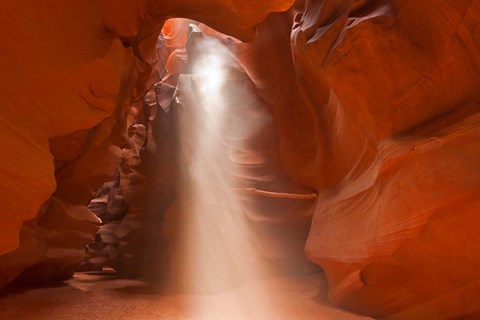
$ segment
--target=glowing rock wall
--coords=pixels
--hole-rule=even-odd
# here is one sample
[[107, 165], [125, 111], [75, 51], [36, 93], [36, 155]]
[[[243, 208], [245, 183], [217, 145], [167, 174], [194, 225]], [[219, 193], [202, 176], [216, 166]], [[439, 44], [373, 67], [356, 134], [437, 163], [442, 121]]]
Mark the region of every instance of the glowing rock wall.
[[[319, 193], [305, 250], [307, 257], [326, 271], [330, 287], [330, 302], [364, 314], [393, 319], [417, 319], [478, 318], [480, 301], [479, 242], [480, 138], [479, 18], [480, 1], [417, 0], [308, 0], [298, 1], [289, 12], [273, 15], [259, 25], [252, 44], [232, 43], [232, 50], [257, 87], [258, 93], [271, 108], [279, 138], [280, 163], [285, 175]], [[99, 187], [116, 173], [121, 157], [131, 159], [122, 181], [127, 203], [140, 205], [136, 183], [150, 173], [148, 167], [136, 167], [135, 145], [128, 141], [127, 126], [138, 121], [138, 110], [131, 105], [164, 75], [150, 76], [152, 67], [182, 68], [180, 59], [168, 59], [155, 49], [164, 19], [180, 16], [202, 21], [222, 32], [246, 40], [253, 40], [253, 27], [271, 11], [286, 11], [293, 1], [149, 1], [122, 1], [55, 2], [47, 6], [39, 1], [19, 1], [6, 4], [0, 14], [3, 21], [0, 86], [0, 140], [3, 148], [0, 157], [0, 253], [0, 287], [29, 267], [54, 259], [58, 268], [69, 270], [80, 248], [90, 241], [99, 222], [78, 206], [87, 204]], [[85, 235], [76, 240], [52, 241], [55, 235], [72, 228]], [[83, 221], [79, 226], [68, 220], [56, 226], [41, 218], [49, 215], [74, 217]], [[56, 254], [66, 251], [48, 251], [60, 244], [73, 250], [66, 260]], [[172, 37], [170, 46], [184, 47]], [[166, 83], [177, 84], [174, 74]], [[180, 50], [173, 54], [179, 58], [185, 53]]]
[[[123, 147], [127, 146], [126, 129], [132, 103], [143, 96], [153, 66], [157, 61], [156, 47], [158, 36], [165, 19], [179, 15], [201, 19], [218, 26], [223, 25], [226, 31], [244, 39], [253, 37], [253, 26], [270, 12], [288, 9], [292, 1], [202, 1], [127, 1], [93, 0], [77, 2], [59, 1], [46, 5], [43, 1], [27, 0], [5, 4], [0, 13], [4, 27], [0, 37], [2, 43], [0, 87], [0, 139], [3, 151], [0, 157], [0, 203], [0, 254], [7, 254], [0, 258], [0, 288], [27, 268], [48, 259], [45, 253], [54, 234], [41, 233], [38, 229], [42, 223], [40, 209], [49, 211], [47, 202], [52, 194], [60, 201], [74, 205], [86, 205], [105, 181], [111, 179], [119, 166]], [[67, 251], [81, 249], [92, 240], [98, 222], [91, 211], [88, 218], [79, 216], [89, 227], [78, 227], [89, 236], [81, 237], [80, 243], [73, 240], [62, 242], [61, 249]], [[36, 246], [43, 249], [36, 250], [34, 255], [27, 254]], [[24, 228], [20, 248], [19, 235], [23, 224]]]
[[316, 190], [319, 194], [305, 251], [308, 257], [326, 271], [330, 287], [329, 298], [332, 303], [354, 311], [381, 318], [410, 319], [479, 317], [480, 279], [476, 273], [480, 257], [476, 252], [480, 223], [478, 219], [480, 180], [476, 168], [480, 162], [479, 129], [480, 94], [478, 90], [479, 44], [480, 33], [475, 21], [480, 12], [480, 2], [428, 2], [429, 12], [422, 11], [416, 1], [307, 1], [298, 3], [287, 13], [273, 15], [258, 26], [256, 39], [250, 44], [231, 43], [232, 50], [257, 86], [258, 92], [272, 108], [280, 139], [282, 168], [297, 182]]
[[475, 248], [479, 242], [480, 221], [478, 217], [480, 181], [477, 168], [480, 162], [479, 127], [479, 30], [475, 21], [480, 12], [480, 1], [428, 1], [419, 6], [418, 1], [306, 1], [305, 7], [297, 6], [288, 14], [273, 16], [260, 26], [257, 40], [239, 53], [267, 101], [272, 104], [280, 133], [284, 168], [297, 181], [318, 191], [319, 197], [305, 250], [308, 257], [326, 271], [330, 287], [329, 298], [332, 303], [368, 315], [398, 319], [441, 319], [463, 317], [478, 318], [480, 297], [480, 279], [476, 273], [480, 257]]
[[[317, 18], [311, 17], [319, 8], [319, 4], [309, 3], [292, 34], [295, 67], [304, 95], [315, 108], [314, 119], [318, 119], [316, 153], [321, 159], [322, 168], [315, 184], [320, 195], [306, 248], [307, 255], [327, 271], [330, 287], [330, 302], [377, 317], [389, 316], [400, 319], [453, 318], [464, 316], [478, 317], [480, 296], [480, 279], [475, 272], [480, 256], [474, 248], [479, 242], [480, 219], [477, 214], [479, 207], [480, 176], [476, 168], [480, 162], [480, 102], [478, 69], [480, 61], [479, 32], [476, 20], [480, 12], [480, 2], [427, 1], [421, 5], [431, 8], [426, 12], [421, 10], [416, 1], [371, 2], [362, 8], [349, 8], [328, 0], [333, 5], [330, 13], [325, 6]], [[331, 91], [321, 96], [321, 82]], [[305, 181], [316, 175], [303, 173]], [[302, 167], [309, 167], [308, 160]]]

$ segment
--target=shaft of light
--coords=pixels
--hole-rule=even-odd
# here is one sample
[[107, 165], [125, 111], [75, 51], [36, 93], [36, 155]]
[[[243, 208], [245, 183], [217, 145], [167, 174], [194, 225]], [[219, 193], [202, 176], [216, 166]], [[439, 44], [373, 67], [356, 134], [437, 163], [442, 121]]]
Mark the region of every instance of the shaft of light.
[[188, 146], [183, 145], [184, 191], [181, 201], [184, 209], [187, 238], [184, 277], [184, 281], [189, 290], [211, 295], [207, 298], [200, 298], [191, 306], [196, 319], [215, 320], [275, 319], [269, 300], [269, 294], [253, 288], [252, 282], [264, 276], [267, 271], [260, 258], [240, 199], [245, 199], [245, 193], [239, 196], [238, 192], [240, 171], [232, 161], [232, 155], [241, 153], [245, 139], [261, 126], [262, 118], [258, 117], [258, 123], [251, 119], [241, 119], [242, 112], [230, 109], [233, 104], [229, 99], [233, 96], [241, 96], [251, 94], [245, 88], [230, 85], [228, 69], [234, 63], [227, 49], [218, 42], [212, 40], [202, 43], [209, 46], [206, 54], [195, 60], [194, 72], [197, 85], [195, 105], [188, 105], [188, 123], [182, 124], [190, 130], [183, 131], [183, 141], [188, 141]]

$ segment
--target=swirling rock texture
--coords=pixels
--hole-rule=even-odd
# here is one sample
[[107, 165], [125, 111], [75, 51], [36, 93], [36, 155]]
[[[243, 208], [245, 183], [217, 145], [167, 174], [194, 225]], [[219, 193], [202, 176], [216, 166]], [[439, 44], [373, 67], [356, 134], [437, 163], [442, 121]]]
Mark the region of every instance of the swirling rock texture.
[[[151, 74], [152, 66], [158, 64], [156, 44], [163, 23], [167, 18], [179, 15], [202, 19], [214, 25], [224, 26], [225, 30], [242, 39], [252, 38], [254, 34], [253, 26], [272, 11], [287, 10], [292, 1], [239, 1], [204, 1], [200, 4], [193, 1], [125, 1], [119, 4], [115, 1], [103, 0], [78, 3], [62, 1], [46, 5], [38, 1], [32, 0], [5, 4], [1, 15], [5, 28], [0, 37], [3, 49], [1, 57], [2, 74], [0, 78], [2, 103], [0, 137], [4, 151], [0, 157], [1, 203], [0, 245], [1, 275], [0, 287], [5, 285], [28, 267], [41, 263], [47, 256], [50, 235], [41, 234], [39, 230], [40, 209], [49, 211], [48, 198], [54, 193], [56, 199], [67, 206], [86, 205], [105, 181], [111, 179], [117, 170], [123, 155], [122, 148], [128, 146], [126, 129], [133, 103], [143, 96]], [[91, 235], [82, 237], [80, 242], [71, 241], [61, 243], [65, 250], [82, 248], [90, 242], [99, 223], [91, 212], [78, 216], [89, 226], [78, 231]]]
[[431, 8], [427, 13], [418, 9], [418, 1], [357, 1], [349, 5], [342, 1], [307, 2], [303, 14], [297, 16], [291, 39], [294, 65], [300, 89], [314, 129], [297, 154], [307, 153], [313, 157], [304, 162], [291, 158], [290, 164], [306, 170], [295, 175], [318, 190], [320, 194], [306, 247], [307, 256], [326, 271], [330, 287], [329, 297], [331, 302], [369, 315], [399, 319], [428, 319], [475, 318], [479, 317], [480, 279], [474, 271], [480, 258], [474, 248], [479, 242], [478, 197], [480, 179], [475, 168], [480, 160], [478, 114], [480, 110], [477, 72], [479, 64], [479, 30], [475, 21], [480, 9], [480, 2], [428, 1], [422, 4]]
[[[291, 273], [307, 273], [317, 269], [305, 259], [303, 248], [310, 224], [312, 209], [316, 195], [313, 191], [294, 182], [284, 173], [279, 162], [278, 135], [269, 105], [258, 95], [255, 86], [241, 65], [236, 62], [229, 48], [233, 49], [235, 41], [199, 23], [190, 25], [184, 51], [174, 51], [169, 60], [169, 71], [164, 80], [170, 82], [176, 78], [178, 83], [170, 109], [175, 115], [179, 147], [177, 165], [179, 173], [178, 202], [167, 212], [164, 232], [172, 258], [170, 270], [174, 273], [169, 277], [182, 279], [182, 266], [189, 263], [177, 258], [179, 252], [192, 251], [192, 246], [188, 239], [193, 234], [198, 234], [197, 248], [202, 248], [202, 230], [208, 230], [209, 236], [217, 241], [234, 242], [233, 248], [228, 248], [228, 243], [211, 249], [208, 253], [214, 256], [223, 250], [234, 250], [247, 261], [256, 260], [255, 256], [260, 256], [264, 264], [273, 264], [276, 271]], [[197, 72], [196, 69], [208, 68], [210, 59], [220, 59], [225, 69], [224, 82], [218, 90], [212, 88], [207, 95], [203, 92], [212, 85], [207, 72]], [[219, 268], [214, 279], [201, 287], [205, 289], [211, 283], [223, 281], [218, 278], [230, 278], [227, 271], [236, 268], [232, 265], [228, 268]], [[252, 243], [243, 240], [241, 235], [246, 224], [251, 231]], [[202, 276], [200, 270], [195, 278], [204, 279], [212, 276], [207, 271]], [[224, 213], [228, 212], [228, 219], [216, 214], [219, 210]], [[204, 213], [204, 217], [195, 217], [196, 210]], [[203, 265], [200, 261], [196, 263], [196, 269], [202, 269]], [[231, 260], [221, 260], [224, 265], [232, 264]], [[204, 223], [194, 223], [195, 219], [203, 219]], [[166, 26], [169, 32], [172, 27], [169, 21]], [[222, 235], [226, 230], [230, 230], [227, 237]], [[237, 278], [248, 277], [245, 273]], [[208, 290], [216, 290], [213, 285]], [[218, 117], [224, 122], [218, 123]]]
[[[100, 222], [85, 207], [105, 181], [111, 180], [120, 166], [118, 181], [128, 212], [113, 232], [120, 245], [118, 255], [132, 273], [143, 274], [145, 263], [139, 263], [134, 253], [141, 247], [149, 253], [159, 249], [145, 247], [146, 238], [158, 236], [163, 250], [168, 243], [170, 229], [161, 235], [145, 228], [164, 225], [164, 214], [175, 200], [174, 148], [169, 107], [180, 74], [188, 72], [188, 53], [185, 47], [188, 21], [166, 24], [166, 38], [157, 38], [166, 18], [183, 17], [200, 21], [223, 33], [251, 43], [240, 43], [205, 26], [198, 26], [205, 33], [225, 41], [256, 88], [258, 96], [267, 106], [276, 127], [279, 174], [318, 194], [314, 208], [299, 208], [296, 216], [302, 229], [314, 214], [305, 247], [306, 257], [324, 269], [329, 283], [329, 302], [347, 309], [380, 318], [399, 319], [474, 319], [480, 317], [479, 235], [480, 145], [479, 85], [480, 31], [477, 22], [480, 12], [480, 1], [415, 0], [312, 0], [294, 1], [193, 1], [96, 1], [43, 3], [25, 0], [5, 4], [1, 14], [5, 29], [2, 33], [0, 135], [3, 149], [0, 158], [1, 203], [0, 220], [0, 287], [23, 273], [19, 280], [62, 278], [69, 276], [82, 256], [83, 247], [92, 240]], [[270, 12], [290, 10], [272, 15], [262, 22]], [[283, 222], [287, 228], [290, 217]]]

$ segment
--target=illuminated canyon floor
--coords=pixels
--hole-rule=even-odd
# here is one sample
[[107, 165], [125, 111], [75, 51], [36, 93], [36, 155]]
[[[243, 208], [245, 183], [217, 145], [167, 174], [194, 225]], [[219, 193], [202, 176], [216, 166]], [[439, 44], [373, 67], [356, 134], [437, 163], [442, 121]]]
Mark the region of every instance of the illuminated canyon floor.
[[[368, 319], [339, 310], [327, 304], [324, 295], [320, 293], [326, 291], [324, 275], [318, 275], [301, 277], [277, 278], [261, 283], [257, 283], [253, 286], [249, 285], [239, 288], [234, 291], [213, 295], [184, 295], [160, 292], [151, 286], [142, 281], [118, 278], [112, 273], [105, 272], [100, 274], [88, 273], [77, 273], [74, 278], [59, 286], [12, 291], [6, 296], [0, 298], [0, 319], [5, 320], [52, 320], [81, 320], [85, 319], [108, 320], [134, 319], [139, 320], [168, 320], [172, 319], [183, 320], [205, 320], [197, 317], [189, 312], [189, 303], [210, 303], [214, 300], [221, 305], [227, 306], [222, 302], [229, 299], [241, 290], [255, 292], [261, 287], [275, 293], [272, 297], [272, 302], [276, 308], [282, 308], [281, 316], [271, 320], [284, 319], [347, 320]], [[219, 314], [217, 319], [226, 320], [234, 320], [239, 319], [237, 315], [228, 314], [228, 307], [226, 307], [223, 314]], [[249, 310], [248, 319], [267, 320], [271, 319], [261, 319], [255, 316], [255, 310]], [[255, 299], [254, 293], [251, 297]]]

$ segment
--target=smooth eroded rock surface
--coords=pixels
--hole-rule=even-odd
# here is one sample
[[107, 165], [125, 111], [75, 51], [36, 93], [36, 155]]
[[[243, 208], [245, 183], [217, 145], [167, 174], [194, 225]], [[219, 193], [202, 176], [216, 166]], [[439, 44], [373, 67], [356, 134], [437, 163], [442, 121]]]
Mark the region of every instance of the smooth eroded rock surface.
[[[0, 131], [2, 151], [0, 158], [1, 201], [0, 218], [0, 254], [8, 254], [20, 249], [19, 235], [24, 222], [38, 218], [39, 209], [46, 204], [52, 194], [61, 201], [81, 206], [87, 205], [104, 182], [109, 181], [118, 169], [123, 153], [121, 149], [129, 146], [127, 126], [131, 125], [132, 104], [143, 97], [148, 88], [153, 66], [162, 69], [162, 52], [156, 49], [160, 31], [166, 19], [175, 16], [196, 17], [218, 26], [224, 25], [225, 31], [245, 39], [253, 37], [255, 25], [271, 12], [287, 10], [294, 0], [241, 2], [233, 1], [214, 2], [176, 1], [125, 1], [121, 3], [105, 0], [76, 3], [63, 1], [47, 4], [34, 0], [5, 4], [0, 15], [5, 26], [0, 38], [3, 50], [0, 56], [1, 75], [0, 80]], [[23, 263], [6, 264], [2, 271], [13, 275], [48, 258], [34, 255], [22, 257]], [[39, 234], [31, 238], [39, 246], [49, 242]], [[82, 250], [83, 246], [70, 242], [70, 250]], [[81, 229], [80, 232], [90, 232], [90, 240], [94, 237], [94, 229]], [[39, 232], [32, 229], [29, 234]], [[16, 252], [21, 256], [26, 253]]]
[[[344, 308], [379, 318], [400, 319], [476, 319], [480, 315], [479, 238], [480, 90], [480, 30], [478, 24], [480, 1], [387, 0], [223, 1], [97, 1], [44, 3], [32, 0], [5, 4], [0, 14], [4, 28], [0, 58], [0, 169], [0, 287], [8, 283], [26, 270], [47, 278], [54, 274], [66, 275], [80, 259], [80, 250], [93, 238], [99, 223], [85, 207], [104, 183], [120, 172], [117, 178], [126, 216], [104, 235], [116, 234], [115, 261], [123, 261], [132, 273], [144, 273], [145, 261], [137, 257], [154, 257], [150, 266], [165, 265], [164, 257], [155, 253], [158, 247], [144, 247], [146, 239], [155, 238], [163, 249], [171, 233], [156, 234], [167, 211], [171, 214], [176, 193], [174, 120], [170, 118], [174, 93], [181, 74], [191, 74], [187, 41], [189, 20], [170, 20], [159, 38], [165, 19], [177, 17], [199, 20], [207, 25], [196, 24], [202, 34], [217, 38], [229, 48], [274, 124], [274, 142], [263, 147], [275, 149], [275, 165], [265, 167], [298, 188], [319, 194], [314, 206], [301, 206], [285, 215], [277, 230], [276, 242], [262, 242], [268, 252], [283, 253], [284, 257], [303, 256], [302, 240], [308, 236], [304, 249], [308, 259], [325, 270], [329, 286], [328, 301]], [[286, 230], [297, 223], [299, 227], [290, 248], [279, 245], [288, 238]], [[253, 42], [244, 44], [230, 36]]]

